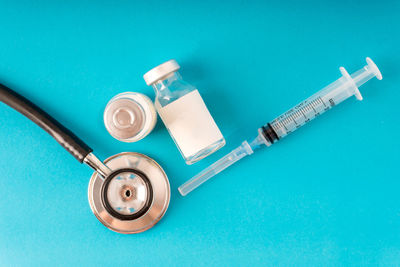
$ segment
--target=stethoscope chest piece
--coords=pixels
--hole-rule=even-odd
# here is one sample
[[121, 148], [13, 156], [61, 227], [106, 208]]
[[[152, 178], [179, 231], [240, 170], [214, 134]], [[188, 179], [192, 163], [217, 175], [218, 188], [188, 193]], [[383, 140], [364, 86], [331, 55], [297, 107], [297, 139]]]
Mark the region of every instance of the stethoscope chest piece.
[[93, 212], [96, 216], [105, 226], [114, 231], [121, 233], [129, 234], [142, 232], [154, 226], [164, 215], [169, 203], [170, 197], [170, 188], [167, 176], [161, 167], [152, 159], [142, 154], [130, 152], [127, 152], [118, 154], [107, 159], [103, 162], [113, 171], [105, 179], [96, 172], [92, 175], [89, 185], [88, 196], [90, 205]]

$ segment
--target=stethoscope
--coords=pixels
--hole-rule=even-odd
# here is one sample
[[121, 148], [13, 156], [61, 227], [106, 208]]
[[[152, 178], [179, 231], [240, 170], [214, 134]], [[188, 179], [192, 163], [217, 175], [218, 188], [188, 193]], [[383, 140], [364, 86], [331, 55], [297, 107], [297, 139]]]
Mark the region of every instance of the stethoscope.
[[163, 217], [169, 204], [170, 196], [170, 187], [168, 179], [162, 168], [152, 159], [140, 153], [128, 152], [120, 153], [109, 158], [102, 162], [92, 153], [92, 149], [73, 133], [36, 105], [14, 91], [0, 84], [0, 100], [27, 117], [51, 135], [54, 139], [80, 162], [86, 164], [95, 170], [89, 183], [88, 196], [91, 209], [100, 222], [113, 231], [128, 234], [142, 232], [152, 227]]

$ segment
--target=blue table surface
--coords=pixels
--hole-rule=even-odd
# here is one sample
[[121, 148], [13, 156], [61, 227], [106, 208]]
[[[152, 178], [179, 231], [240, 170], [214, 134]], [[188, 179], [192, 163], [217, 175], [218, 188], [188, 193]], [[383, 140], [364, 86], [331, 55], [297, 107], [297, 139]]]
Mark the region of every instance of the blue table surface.
[[[42, 107], [87, 142], [102, 159], [123, 151], [136, 151], [153, 157], [165, 170], [171, 183], [171, 203], [165, 216], [153, 229], [137, 235], [122, 235], [108, 230], [93, 215], [87, 202], [87, 186], [92, 173], [89, 167], [80, 165], [40, 128], [7, 106], [0, 104], [0, 265], [75, 266], [258, 266], [327, 266], [400, 265], [400, 207], [399, 142], [400, 120], [398, 102], [400, 95], [400, 1], [394, 1], [219, 1], [17, 1], [0, 1], [0, 82], [14, 89]], [[191, 166], [186, 165], [160, 120], [150, 136], [136, 143], [122, 143], [112, 138], [103, 126], [102, 114], [107, 101], [116, 94], [127, 91], [141, 92], [154, 99], [154, 91], [145, 84], [142, 75], [151, 68], [172, 58], [180, 62], [182, 77], [197, 86], [227, 142], [226, 146], [211, 156]], [[359, 102], [353, 97], [270, 148], [261, 150], [220, 174], [186, 197], [181, 197], [176, 188], [198, 172], [239, 145], [244, 139], [255, 137], [258, 128], [341, 76], [338, 67], [343, 66], [351, 73], [364, 66], [367, 55], [374, 60], [383, 74], [383, 81], [373, 79], [360, 88], [365, 100]]]

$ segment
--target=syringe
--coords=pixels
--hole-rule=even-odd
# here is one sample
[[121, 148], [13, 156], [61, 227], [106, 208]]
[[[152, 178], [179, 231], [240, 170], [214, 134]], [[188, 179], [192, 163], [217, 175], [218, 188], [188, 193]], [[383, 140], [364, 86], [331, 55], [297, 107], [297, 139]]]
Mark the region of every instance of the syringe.
[[184, 196], [212, 177], [242, 158], [253, 153], [253, 151], [259, 148], [263, 145], [269, 146], [289, 134], [293, 132], [310, 121], [353, 95], [359, 100], [363, 99], [357, 88], [375, 76], [381, 81], [382, 76], [378, 68], [371, 59], [366, 57], [367, 65], [362, 68], [351, 75], [341, 66], [340, 70], [342, 77], [324, 88], [267, 124], [258, 129], [258, 135], [254, 140], [249, 143], [245, 141], [237, 148], [189, 180], [178, 188], [179, 192]]

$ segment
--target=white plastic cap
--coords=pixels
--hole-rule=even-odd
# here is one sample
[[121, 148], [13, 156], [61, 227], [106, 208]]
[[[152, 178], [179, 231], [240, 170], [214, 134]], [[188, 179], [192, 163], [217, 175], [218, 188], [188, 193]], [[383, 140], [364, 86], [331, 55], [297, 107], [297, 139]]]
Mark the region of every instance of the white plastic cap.
[[146, 73], [143, 77], [147, 85], [151, 85], [157, 81], [176, 71], [180, 69], [179, 65], [176, 61], [172, 59], [152, 69]]

